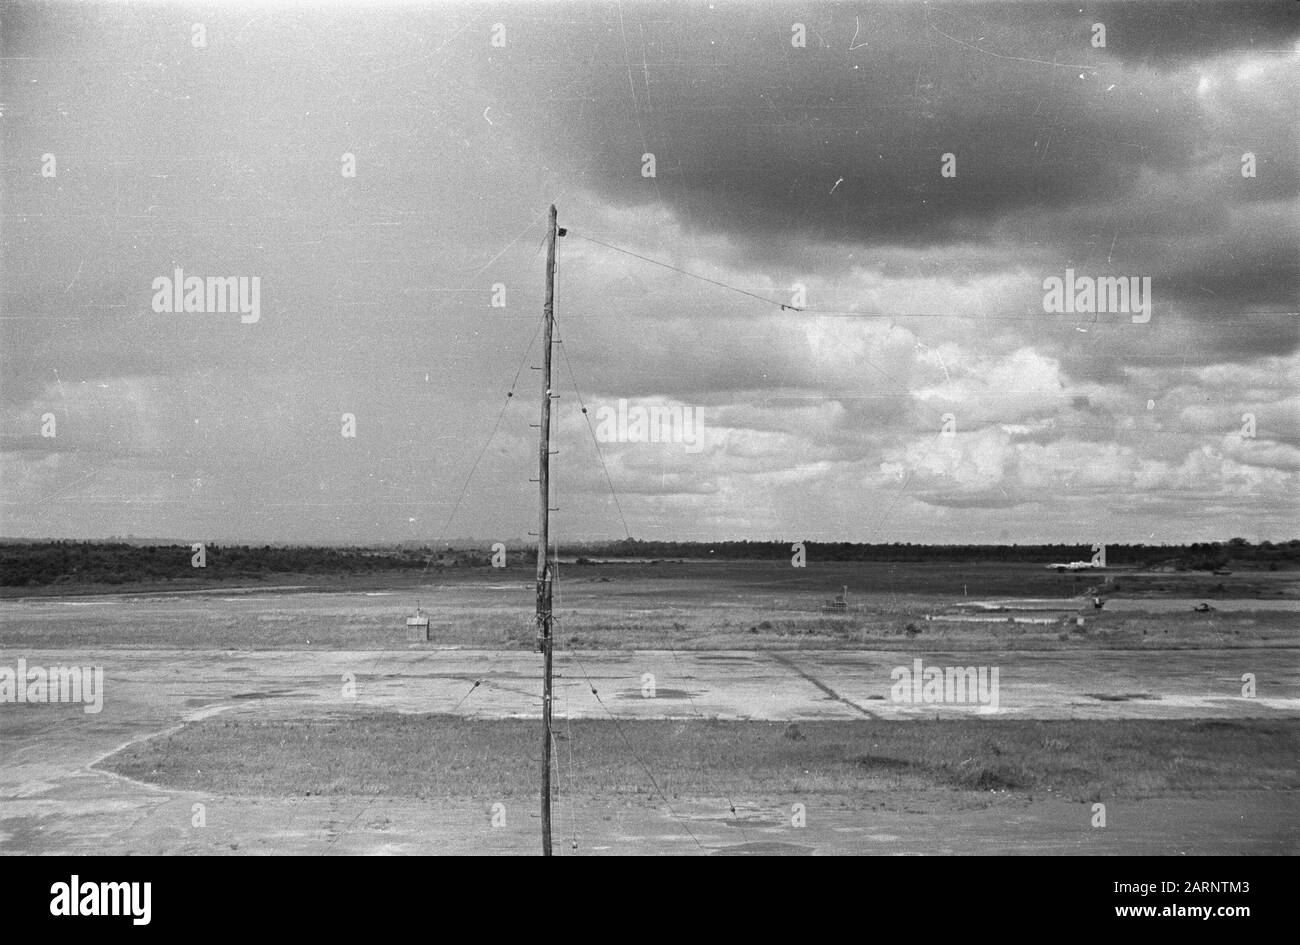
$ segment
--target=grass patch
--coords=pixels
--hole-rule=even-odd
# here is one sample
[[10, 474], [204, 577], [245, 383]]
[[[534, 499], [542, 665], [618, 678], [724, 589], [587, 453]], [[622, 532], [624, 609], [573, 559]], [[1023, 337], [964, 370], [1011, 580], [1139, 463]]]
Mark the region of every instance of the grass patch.
[[[1060, 575], [1026, 563], [963, 566], [826, 561], [813, 570], [792, 569], [785, 557], [780, 561], [565, 566], [558, 645], [586, 649], [947, 649], [957, 644], [1006, 649], [1242, 648], [1296, 644], [1295, 612], [1279, 611], [1180, 613], [1084, 612], [1086, 627], [1076, 627], [1072, 611], [1054, 624], [956, 623], [924, 619], [976, 599], [1024, 596], [1074, 601], [1098, 576]], [[517, 565], [503, 570], [485, 567], [322, 577], [277, 573], [276, 581], [301, 590], [278, 590], [255, 580], [247, 590], [192, 586], [178, 594], [179, 580], [145, 594], [140, 584], [103, 602], [34, 596], [0, 606], [0, 648], [154, 647], [184, 649], [409, 649], [404, 622], [417, 598], [431, 619], [433, 643], [490, 648], [531, 648], [536, 634], [534, 571]], [[1300, 598], [1300, 571], [1253, 575], [1239, 590], [1272, 600]], [[1195, 588], [1161, 575], [1151, 596], [1191, 594]], [[850, 611], [838, 615], [821, 609], [844, 586], [849, 586]], [[1121, 574], [1125, 596], [1147, 596], [1148, 579]]]
[[[807, 793], [883, 800], [899, 789], [945, 788], [973, 792], [1048, 792], [1074, 800], [1168, 796], [1208, 790], [1300, 789], [1300, 721], [1247, 720], [971, 721], [808, 721], [798, 723], [796, 738], [786, 722], [560, 720], [556, 729], [557, 789], [565, 794], [687, 797], [765, 795]], [[269, 720], [214, 718], [194, 723], [175, 733], [130, 746], [102, 763], [112, 771], [172, 788], [251, 796], [372, 795], [423, 797], [518, 797], [536, 793], [538, 724], [530, 720], [473, 720], [456, 717], [373, 712], [345, 718]]]

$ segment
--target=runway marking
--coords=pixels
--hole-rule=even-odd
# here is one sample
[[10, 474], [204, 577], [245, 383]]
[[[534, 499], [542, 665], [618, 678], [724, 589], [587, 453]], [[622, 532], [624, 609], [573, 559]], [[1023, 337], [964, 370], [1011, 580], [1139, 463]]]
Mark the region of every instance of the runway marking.
[[773, 659], [796, 673], [835, 700], [855, 710], [870, 719], [878, 719], [880, 718], [856, 703], [849, 700], [839, 694], [834, 690], [795, 664], [788, 657], [778, 653], [772, 653]]

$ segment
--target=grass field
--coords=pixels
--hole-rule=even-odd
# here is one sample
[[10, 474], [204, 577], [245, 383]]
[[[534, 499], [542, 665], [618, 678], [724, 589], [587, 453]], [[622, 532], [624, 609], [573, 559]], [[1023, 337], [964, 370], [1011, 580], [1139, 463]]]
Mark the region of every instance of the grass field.
[[[785, 557], [776, 559], [720, 560], [604, 561], [581, 565], [561, 563], [558, 578], [566, 587], [651, 580], [688, 581], [704, 595], [710, 581], [740, 590], [759, 588], [834, 593], [842, 581], [859, 593], [927, 593], [946, 596], [981, 595], [1073, 596], [1110, 577], [1113, 590], [1132, 596], [1156, 595], [1244, 597], [1300, 596], [1300, 570], [1284, 567], [1278, 570], [1244, 569], [1226, 575], [1200, 571], [1148, 571], [1120, 567], [1101, 572], [1060, 573], [1030, 562], [813, 561], [796, 570]], [[111, 594], [121, 596], [270, 590], [288, 587], [310, 590], [411, 590], [511, 582], [525, 585], [535, 581], [534, 565], [513, 563], [506, 568], [470, 567], [385, 570], [347, 574], [319, 574], [276, 571], [262, 574], [222, 574], [198, 571], [199, 576], [109, 584], [88, 582], [30, 586], [0, 585], [0, 599], [57, 598]]]
[[[1179, 647], [1241, 647], [1294, 642], [1295, 612], [1277, 611], [1193, 613], [1189, 602], [1181, 612], [1122, 613], [1071, 609], [1100, 579], [1045, 571], [1033, 565], [828, 564], [794, 570], [785, 562], [693, 562], [673, 565], [623, 564], [564, 568], [555, 601], [557, 646], [590, 649], [936, 648], [965, 645], [996, 649]], [[525, 570], [467, 569], [432, 575], [424, 585], [373, 590], [365, 583], [339, 582], [328, 593], [320, 590], [239, 592], [236, 588], [202, 594], [114, 596], [112, 608], [97, 608], [94, 621], [84, 620], [78, 599], [9, 601], [0, 617], [0, 647], [126, 646], [213, 649], [406, 648], [404, 620], [417, 599], [432, 621], [434, 643], [479, 647], [531, 647], [535, 635], [533, 591]], [[1156, 605], [1174, 599], [1222, 601], [1227, 593], [1272, 604], [1300, 599], [1300, 573], [1256, 572], [1230, 577], [1178, 574], [1117, 574], [1105, 593], [1109, 598]], [[1058, 600], [1062, 609], [1049, 624], [959, 624], [925, 620], [980, 599], [1018, 595]], [[846, 613], [827, 613], [823, 605], [846, 584], [850, 590]]]
[[[1300, 720], [1029, 722], [960, 719], [906, 724], [862, 722], [599, 721], [561, 722], [556, 735], [556, 786], [571, 794], [682, 797], [765, 794], [833, 796], [856, 802], [882, 801], [887, 792], [939, 787], [971, 792], [1042, 792], [1077, 801], [1158, 797], [1222, 790], [1294, 790], [1300, 787]], [[454, 717], [375, 712], [349, 719], [238, 720], [219, 717], [192, 724], [176, 733], [137, 743], [103, 763], [112, 771], [134, 778], [189, 791], [268, 796], [337, 795], [516, 797], [537, 793], [537, 723], [525, 720], [480, 721]]]

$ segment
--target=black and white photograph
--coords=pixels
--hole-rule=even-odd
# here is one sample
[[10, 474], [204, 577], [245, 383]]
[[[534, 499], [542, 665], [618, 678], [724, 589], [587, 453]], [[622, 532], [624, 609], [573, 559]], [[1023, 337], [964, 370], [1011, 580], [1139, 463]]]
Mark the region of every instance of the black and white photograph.
[[[22, 909], [61, 921], [147, 926], [168, 897], [93, 864], [119, 857], [240, 858], [263, 856], [574, 856], [1274, 857], [1300, 854], [1300, 9], [1295, 0], [753, 0], [4, 0], [0, 24], [0, 855], [70, 858]], [[1089, 901], [1110, 919], [1169, 916], [1245, 931], [1253, 894], [1232, 862], [1197, 871], [1113, 869]]]

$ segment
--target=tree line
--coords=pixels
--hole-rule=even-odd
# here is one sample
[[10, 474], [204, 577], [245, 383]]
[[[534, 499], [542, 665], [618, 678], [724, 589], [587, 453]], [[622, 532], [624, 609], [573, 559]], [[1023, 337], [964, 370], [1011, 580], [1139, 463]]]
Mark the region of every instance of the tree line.
[[[0, 586], [27, 587], [66, 584], [121, 584], [195, 580], [263, 579], [276, 575], [352, 575], [424, 569], [491, 567], [493, 542], [461, 543], [457, 546], [371, 547], [204, 545], [202, 567], [195, 567], [195, 553], [190, 545], [76, 541], [0, 542]], [[801, 543], [807, 560], [844, 562], [1023, 563], [1045, 564], [1093, 559], [1092, 545], [1056, 544], [1012, 545], [926, 545], [903, 543], [808, 542]], [[1213, 570], [1231, 567], [1273, 570], [1300, 566], [1300, 541], [1254, 543], [1235, 537], [1229, 541], [1170, 545], [1106, 545], [1106, 565], [1124, 567], [1172, 567], [1191, 570]], [[627, 539], [618, 541], [575, 543], [560, 546], [559, 553], [587, 565], [595, 559], [790, 560], [796, 543], [785, 541], [676, 542]], [[511, 548], [510, 565], [532, 567], [532, 550]]]
[[[942, 545], [896, 543], [813, 542], [801, 542], [806, 558], [825, 561], [1058, 563], [1093, 560], [1095, 546], [1082, 544]], [[1262, 567], [1300, 564], [1300, 540], [1253, 544], [1244, 538], [1233, 538], [1225, 542], [1202, 542], [1172, 545], [1123, 544], [1105, 545], [1106, 565], [1148, 567], [1169, 566], [1193, 569], [1219, 569], [1231, 564]], [[587, 543], [567, 549], [569, 553], [599, 558], [774, 559], [789, 558], [796, 551], [794, 541], [752, 541], [688, 542], [625, 540]]]

